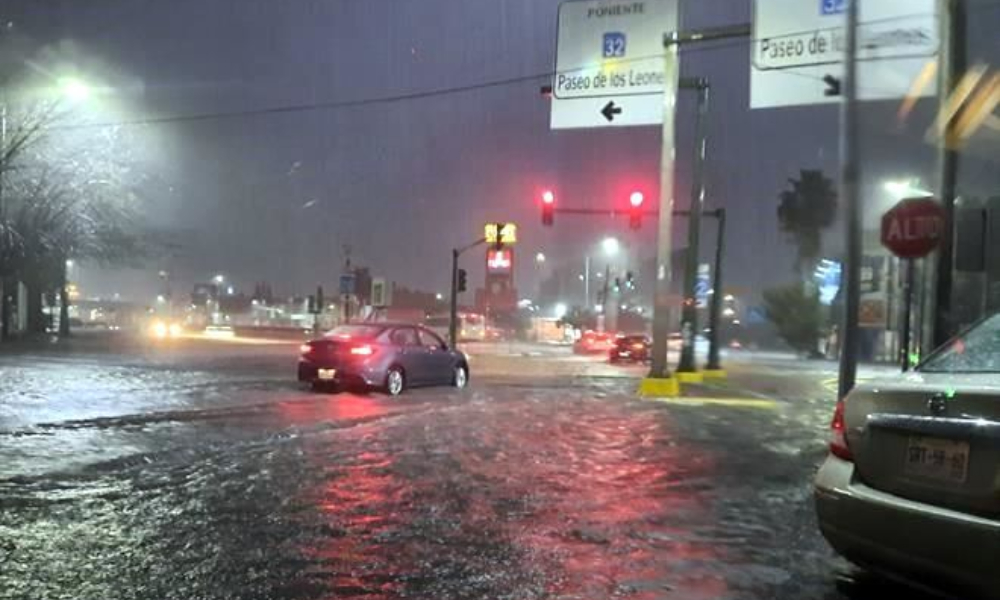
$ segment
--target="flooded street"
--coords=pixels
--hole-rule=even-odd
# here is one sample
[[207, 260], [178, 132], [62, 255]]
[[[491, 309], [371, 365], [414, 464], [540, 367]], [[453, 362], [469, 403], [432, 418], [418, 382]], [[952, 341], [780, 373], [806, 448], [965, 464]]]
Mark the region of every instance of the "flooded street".
[[[0, 398], [0, 598], [436, 598], [635, 598], [868, 598], [889, 593], [879, 584], [865, 581], [830, 551], [815, 528], [809, 479], [823, 456], [829, 405], [823, 403], [822, 373], [768, 379], [771, 395], [738, 389], [738, 381], [700, 392], [708, 402], [683, 405], [636, 399], [628, 368], [611, 377], [606, 365], [562, 354], [496, 353], [473, 356], [471, 389], [413, 389], [399, 400], [376, 394], [313, 394], [294, 383], [295, 346], [209, 346], [193, 343], [157, 352], [75, 356], [48, 353], [0, 357], [4, 384]], [[801, 389], [801, 402], [788, 399]]]

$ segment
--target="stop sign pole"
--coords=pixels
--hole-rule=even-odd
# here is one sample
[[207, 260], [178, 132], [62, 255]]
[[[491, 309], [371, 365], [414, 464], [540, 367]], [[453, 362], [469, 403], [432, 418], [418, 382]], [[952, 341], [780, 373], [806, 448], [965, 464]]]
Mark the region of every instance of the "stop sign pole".
[[915, 272], [915, 261], [928, 255], [940, 246], [943, 238], [947, 233], [948, 220], [945, 210], [940, 203], [931, 197], [905, 198], [883, 215], [881, 223], [881, 243], [896, 256], [906, 261], [906, 280], [904, 294], [903, 330], [900, 350], [902, 367], [904, 371], [910, 367], [909, 353], [911, 342], [911, 320]]

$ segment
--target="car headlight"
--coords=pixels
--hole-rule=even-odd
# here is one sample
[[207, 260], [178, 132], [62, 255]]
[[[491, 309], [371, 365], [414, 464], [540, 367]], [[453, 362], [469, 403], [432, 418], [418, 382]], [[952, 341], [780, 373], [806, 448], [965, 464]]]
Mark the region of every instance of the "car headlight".
[[171, 323], [168, 328], [169, 335], [172, 337], [176, 337], [181, 335], [182, 331], [182, 327], [177, 323]]
[[169, 332], [169, 328], [165, 323], [161, 322], [155, 322], [152, 326], [151, 331], [154, 336], [160, 338], [164, 338], [168, 336]]

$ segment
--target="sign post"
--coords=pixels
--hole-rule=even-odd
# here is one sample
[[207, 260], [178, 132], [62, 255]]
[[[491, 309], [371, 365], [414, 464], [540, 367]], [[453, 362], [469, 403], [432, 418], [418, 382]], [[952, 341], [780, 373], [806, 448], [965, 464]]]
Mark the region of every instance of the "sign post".
[[845, 256], [842, 279], [844, 288], [844, 313], [839, 337], [841, 341], [838, 374], [838, 401], [843, 399], [856, 384], [857, 356], [860, 344], [859, 326], [860, 300], [860, 271], [862, 259], [861, 218], [859, 191], [859, 161], [857, 91], [858, 62], [857, 58], [858, 40], [859, 6], [857, 1], [850, 1], [847, 6], [845, 27], [846, 31], [846, 45], [843, 56], [843, 97], [840, 104], [840, 160], [841, 172], [840, 185], [844, 208]]

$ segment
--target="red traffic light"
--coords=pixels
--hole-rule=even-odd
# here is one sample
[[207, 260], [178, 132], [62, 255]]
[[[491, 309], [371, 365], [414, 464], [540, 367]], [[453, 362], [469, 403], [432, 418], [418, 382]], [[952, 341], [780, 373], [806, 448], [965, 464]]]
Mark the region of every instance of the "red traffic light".
[[542, 225], [548, 227], [554, 225], [555, 199], [555, 194], [550, 190], [545, 190], [542, 194], [541, 198], [542, 200]]
[[641, 228], [642, 214], [642, 206], [644, 202], [644, 194], [638, 190], [631, 193], [629, 200], [630, 204], [629, 217], [629, 225], [631, 229], [636, 230]]

